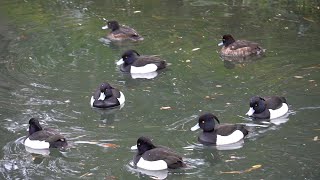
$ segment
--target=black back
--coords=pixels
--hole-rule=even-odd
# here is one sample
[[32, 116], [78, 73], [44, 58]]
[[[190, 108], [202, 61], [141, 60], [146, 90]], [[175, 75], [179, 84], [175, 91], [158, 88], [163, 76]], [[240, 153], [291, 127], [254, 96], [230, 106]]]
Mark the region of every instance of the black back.
[[275, 110], [282, 107], [282, 103], [286, 103], [286, 99], [283, 97], [274, 96], [264, 97], [255, 96], [250, 99], [250, 107], [252, 107], [255, 111], [252, 117], [258, 119], [269, 119], [270, 117], [270, 113], [269, 109], [271, 109]]
[[122, 54], [122, 58], [125, 63], [121, 65], [120, 70], [124, 72], [130, 72], [131, 66], [140, 67], [144, 66], [148, 64], [154, 64], [157, 66], [157, 70], [159, 70], [165, 68], [167, 64], [166, 65], [166, 61], [155, 55], [140, 55], [137, 51], [133, 50], [127, 50]]
[[206, 113], [202, 115], [199, 118], [198, 122], [201, 129], [203, 129], [203, 132], [199, 135], [198, 140], [200, 142], [207, 145], [215, 145], [217, 140], [217, 135], [226, 136], [227, 136], [233, 133], [234, 131], [239, 130], [246, 136], [248, 134], [248, 130], [245, 127], [245, 125], [237, 124], [220, 124], [220, 122], [216, 116], [211, 113]]
[[170, 149], [166, 147], [156, 146], [152, 143], [150, 139], [142, 136], [137, 141], [138, 152], [137, 153], [134, 157], [134, 159], [133, 160], [135, 167], [142, 156], [144, 160], [150, 161], [163, 160], [167, 163], [168, 167], [169, 168], [176, 169], [174, 168], [184, 167], [185, 165], [183, 161], [181, 156], [180, 156]]

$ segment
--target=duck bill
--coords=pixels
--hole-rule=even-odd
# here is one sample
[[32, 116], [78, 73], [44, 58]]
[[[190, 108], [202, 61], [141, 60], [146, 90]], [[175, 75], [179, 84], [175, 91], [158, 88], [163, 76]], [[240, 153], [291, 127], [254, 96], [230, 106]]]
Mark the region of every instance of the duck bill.
[[219, 46], [223, 46], [223, 42], [221, 42], [217, 45]]
[[122, 58], [115, 63], [118, 65], [122, 65], [124, 62]]
[[107, 24], [106, 26], [103, 26], [102, 29], [108, 29], [109, 28]]
[[189, 130], [194, 131], [195, 131], [199, 129], [200, 129], [200, 128], [199, 124], [197, 124], [194, 126]]
[[255, 111], [251, 106], [250, 108], [246, 114], [246, 115], [251, 116], [252, 116]]
[[131, 150], [137, 150], [138, 149], [137, 145], [135, 145], [131, 147]]

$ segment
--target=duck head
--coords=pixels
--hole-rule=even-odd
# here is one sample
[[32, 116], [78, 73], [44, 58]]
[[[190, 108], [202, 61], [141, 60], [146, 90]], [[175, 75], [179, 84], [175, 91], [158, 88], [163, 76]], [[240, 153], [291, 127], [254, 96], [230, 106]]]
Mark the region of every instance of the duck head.
[[115, 31], [119, 29], [120, 27], [119, 23], [118, 22], [113, 20], [114, 21], [108, 21], [106, 26], [103, 26], [102, 29], [112, 29], [110, 30]]
[[216, 116], [211, 113], [208, 113], [201, 115], [198, 120], [198, 124], [197, 124], [191, 128], [191, 131], [194, 131], [200, 128], [203, 129], [204, 132], [207, 132], [214, 131], [216, 127], [220, 124], [220, 122]]
[[30, 135], [38, 131], [41, 131], [42, 129], [42, 128], [39, 122], [36, 118], [31, 118], [29, 121], [29, 135]]
[[223, 41], [219, 43], [218, 46], [223, 46], [227, 47], [228, 46], [234, 42], [235, 42], [234, 37], [233, 39], [232, 35], [228, 34], [227, 35], [223, 35], [222, 40]]
[[248, 112], [247, 111], [246, 115], [251, 116], [255, 113], [258, 114], [263, 112], [266, 108], [266, 103], [265, 99], [261, 98], [263, 97], [255, 96], [250, 99], [250, 108]]
[[124, 63], [128, 65], [128, 64], [132, 64], [137, 58], [137, 57], [141, 55], [136, 51], [134, 50], [128, 50], [124, 52], [121, 57], [123, 57], [115, 64], [120, 65]]

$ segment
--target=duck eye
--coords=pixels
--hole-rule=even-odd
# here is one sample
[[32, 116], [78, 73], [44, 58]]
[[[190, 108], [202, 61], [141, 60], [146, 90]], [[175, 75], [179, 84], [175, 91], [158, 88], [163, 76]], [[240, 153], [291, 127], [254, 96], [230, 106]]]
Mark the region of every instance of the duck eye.
[[259, 106], [257, 105], [259, 104], [255, 104], [255, 107]]
[[140, 143], [136, 144], [139, 146], [140, 146]]
[[200, 123], [204, 123], [204, 121], [203, 121]]

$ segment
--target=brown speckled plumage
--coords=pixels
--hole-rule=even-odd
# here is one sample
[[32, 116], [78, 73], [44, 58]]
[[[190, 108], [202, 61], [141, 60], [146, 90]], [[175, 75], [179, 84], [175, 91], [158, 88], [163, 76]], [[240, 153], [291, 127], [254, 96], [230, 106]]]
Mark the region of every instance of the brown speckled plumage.
[[255, 55], [262, 55], [265, 51], [265, 49], [264, 49], [257, 43], [245, 40], [239, 40], [235, 41], [231, 35], [224, 35], [222, 40], [223, 44], [223, 46], [220, 52], [221, 56], [226, 56], [241, 57], [245, 57]]

